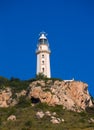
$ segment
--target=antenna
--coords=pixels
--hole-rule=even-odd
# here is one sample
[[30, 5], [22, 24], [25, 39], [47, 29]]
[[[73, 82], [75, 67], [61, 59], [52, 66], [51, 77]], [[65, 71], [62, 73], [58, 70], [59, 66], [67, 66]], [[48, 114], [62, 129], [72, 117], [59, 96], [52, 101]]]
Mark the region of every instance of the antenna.
[[39, 35], [40, 37], [43, 33], [46, 37], [48, 34], [44, 31], [43, 31], [39, 33]]

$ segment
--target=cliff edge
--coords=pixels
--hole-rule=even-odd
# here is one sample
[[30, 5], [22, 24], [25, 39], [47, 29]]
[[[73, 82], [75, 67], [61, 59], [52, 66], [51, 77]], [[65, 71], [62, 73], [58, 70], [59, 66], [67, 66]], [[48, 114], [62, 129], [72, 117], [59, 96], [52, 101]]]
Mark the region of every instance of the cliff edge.
[[91, 98], [88, 91], [88, 86], [87, 84], [80, 81], [64, 81], [54, 80], [56, 81], [50, 80], [36, 80], [38, 81], [34, 81], [28, 84], [31, 84], [25, 88], [28, 88], [25, 90], [21, 90], [19, 93], [13, 92], [12, 87], [9, 87], [2, 90], [1, 88], [0, 93], [0, 107], [7, 107], [17, 105], [15, 104], [19, 103], [19, 98], [22, 96], [24, 96], [24, 98], [29, 98], [29, 102], [30, 100], [32, 104], [34, 104], [39, 102], [43, 103], [47, 103], [49, 105], [53, 106], [58, 105], [62, 105], [62, 108], [65, 109], [66, 109], [79, 112], [84, 110], [88, 107], [92, 107], [93, 105]]
[[88, 107], [92, 107], [93, 106], [90, 95], [89, 94], [88, 89], [88, 85], [85, 83], [78, 81], [58, 81], [58, 80], [54, 82], [51, 80], [49, 80], [46, 82], [42, 80], [41, 81], [39, 80], [40, 81], [35, 81], [30, 84], [28, 90], [27, 94], [29, 98], [30, 98], [33, 103], [33, 101], [35, 102], [39, 101], [43, 103], [48, 103], [46, 104], [54, 106], [57, 105], [62, 105], [64, 109], [65, 108], [69, 110], [78, 111], [78, 112], [84, 110]]

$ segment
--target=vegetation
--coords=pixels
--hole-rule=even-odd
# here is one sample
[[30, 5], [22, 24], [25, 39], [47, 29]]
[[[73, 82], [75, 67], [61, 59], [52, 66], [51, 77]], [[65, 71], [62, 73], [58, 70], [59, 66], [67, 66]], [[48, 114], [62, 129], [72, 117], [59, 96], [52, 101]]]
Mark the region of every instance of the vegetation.
[[17, 107], [20, 108], [18, 107], [25, 108], [31, 105], [31, 101], [25, 96], [21, 96], [20, 98], [19, 96], [19, 100], [17, 105], [15, 106]]
[[40, 74], [36, 75], [36, 79], [39, 80], [43, 79], [44, 80], [48, 79], [47, 76], [46, 76], [42, 73], [38, 73]]
[[[90, 123], [88, 120], [91, 118], [93, 118], [94, 120], [94, 108], [87, 108], [85, 112], [78, 113], [70, 111], [65, 110], [60, 106], [58, 105], [54, 107], [53, 106], [49, 106], [45, 103], [40, 103], [40, 102], [33, 106], [32, 105], [31, 101], [24, 96], [20, 96], [18, 104], [14, 107], [4, 108], [0, 108], [0, 130], [58, 130], [93, 130], [94, 128], [94, 123]], [[53, 78], [49, 79], [46, 77], [42, 77], [42, 75], [38, 75], [36, 78], [28, 80], [23, 81], [17, 78], [5, 79], [7, 78], [1, 77], [0, 78], [0, 89], [4, 89], [5, 87], [10, 86], [13, 92], [14, 93], [19, 92], [24, 89], [28, 89], [27, 88], [31, 82], [38, 80], [44, 80], [45, 82], [49, 80], [52, 80], [53, 82], [60, 79]], [[61, 120], [62, 118], [66, 121], [65, 122], [58, 124], [53, 124], [50, 122], [50, 118], [46, 116], [43, 117], [43, 119], [37, 119], [36, 117], [36, 113], [37, 111], [41, 111], [45, 112], [49, 110], [51, 112], [56, 112], [57, 114], [56, 116], [60, 118]], [[12, 114], [16, 116], [17, 120], [15, 121], [7, 121], [7, 118]]]
[[57, 80], [62, 81], [62, 79], [56, 78], [47, 78], [47, 76], [46, 76], [42, 73], [38, 73], [40, 74], [36, 75], [36, 80], [44, 80], [46, 83], [48, 80], [52, 80], [53, 82]]
[[[39, 103], [34, 106], [21, 107], [22, 106], [18, 107], [19, 106], [15, 107], [5, 108], [0, 108], [0, 130], [33, 130], [31, 129], [36, 130], [58, 130], [56, 129], [61, 130], [93, 130], [94, 126], [94, 123], [89, 123], [88, 121], [91, 117], [94, 118], [94, 114], [92, 114], [92, 115], [86, 112], [84, 113], [78, 113], [70, 111], [64, 110], [63, 110], [61, 106], [51, 107], [53, 106], [48, 106], [47, 104], [43, 104]], [[53, 124], [50, 122], [50, 118], [46, 116], [43, 117], [43, 119], [37, 119], [36, 116], [36, 112], [42, 110], [44, 112], [48, 111], [49, 110], [51, 112], [56, 112], [58, 117], [65, 120], [65, 122], [58, 124]], [[16, 116], [17, 120], [15, 121], [7, 121], [7, 118], [13, 114]]]
[[36, 78], [31, 79], [27, 80], [21, 80], [17, 78], [11, 77], [11, 79], [3, 78], [5, 77], [0, 77], [0, 89], [4, 89], [6, 87], [11, 87], [13, 93], [15, 93], [19, 92], [24, 89], [25, 90], [26, 90], [30, 83], [37, 80], [44, 80], [46, 83], [48, 80], [52, 80], [53, 82], [57, 80], [62, 81], [62, 79], [54, 78], [48, 78], [41, 73], [40, 72], [37, 76], [36, 74]]
[[5, 77], [0, 77], [0, 89], [5, 89], [3, 88], [10, 87], [11, 88], [13, 93], [19, 92], [24, 89], [25, 90], [26, 90], [30, 83], [34, 81], [36, 81], [36, 79], [25, 80], [21, 80], [17, 78], [12, 77], [11, 79], [3, 78]]

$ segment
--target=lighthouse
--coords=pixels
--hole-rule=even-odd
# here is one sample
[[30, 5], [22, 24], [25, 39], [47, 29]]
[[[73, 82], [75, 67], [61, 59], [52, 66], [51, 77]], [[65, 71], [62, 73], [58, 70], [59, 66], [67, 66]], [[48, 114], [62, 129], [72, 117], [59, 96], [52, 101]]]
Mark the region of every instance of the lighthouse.
[[48, 77], [49, 79], [51, 77], [50, 66], [50, 56], [51, 50], [50, 52], [48, 40], [46, 36], [47, 36], [46, 33], [42, 32], [41, 34], [40, 32], [40, 38], [39, 36], [38, 43], [36, 52], [37, 58], [37, 73], [36, 71], [37, 75], [40, 73], [44, 74], [43, 75]]

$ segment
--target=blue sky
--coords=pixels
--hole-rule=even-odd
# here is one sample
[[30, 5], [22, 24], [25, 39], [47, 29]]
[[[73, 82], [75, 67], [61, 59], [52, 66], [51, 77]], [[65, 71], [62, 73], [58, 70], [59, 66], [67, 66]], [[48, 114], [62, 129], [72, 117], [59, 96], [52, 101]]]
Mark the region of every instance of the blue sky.
[[94, 96], [94, 1], [92, 0], [71, 0], [73, 1], [67, 0], [27, 0], [0, 0], [0, 75], [8, 78], [13, 77], [17, 77], [21, 79], [29, 79], [35, 77], [36, 71], [36, 56], [35, 51], [40, 32], [43, 31], [47, 32], [51, 51], [52, 51], [51, 56], [51, 71], [52, 77], [55, 77], [65, 79], [71, 79], [74, 77], [75, 80], [80, 80], [89, 84], [89, 89], [90, 93]]

